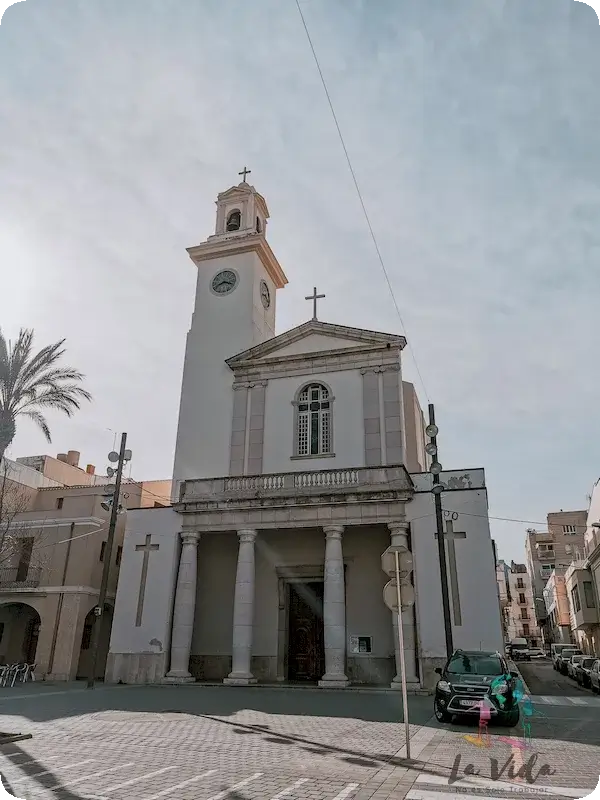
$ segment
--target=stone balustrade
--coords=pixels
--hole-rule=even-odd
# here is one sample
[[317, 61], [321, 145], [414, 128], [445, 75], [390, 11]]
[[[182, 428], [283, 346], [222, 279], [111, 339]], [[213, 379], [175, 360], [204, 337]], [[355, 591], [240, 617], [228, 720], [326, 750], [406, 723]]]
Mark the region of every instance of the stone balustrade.
[[376, 467], [324, 470], [305, 472], [292, 472], [284, 473], [187, 480], [182, 484], [179, 502], [184, 504], [211, 500], [236, 499], [264, 496], [282, 496], [303, 494], [312, 495], [342, 493], [361, 493], [377, 491], [390, 491], [412, 492], [413, 486], [411, 479], [403, 466], [383, 466]]

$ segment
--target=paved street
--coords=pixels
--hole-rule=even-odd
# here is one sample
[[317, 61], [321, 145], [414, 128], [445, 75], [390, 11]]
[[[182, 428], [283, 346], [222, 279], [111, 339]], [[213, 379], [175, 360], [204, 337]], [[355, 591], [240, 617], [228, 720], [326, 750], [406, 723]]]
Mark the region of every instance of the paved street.
[[[448, 793], [479, 797], [514, 797], [517, 792], [547, 797], [553, 786], [555, 795], [574, 798], [586, 796], [598, 784], [600, 744], [598, 720], [600, 705], [543, 705], [543, 714], [532, 723], [532, 747], [521, 750], [522, 733], [493, 726], [490, 747], [478, 746], [474, 724], [438, 725], [431, 715], [432, 697], [410, 697], [412, 762], [407, 763], [399, 693], [220, 687], [100, 687], [90, 692], [78, 686], [32, 684], [0, 691], [3, 730], [31, 732], [34, 738], [2, 747], [0, 765], [6, 788], [20, 799], [86, 800], [90, 798], [165, 800], [284, 800], [442, 800]], [[555, 770], [553, 775], [541, 774], [533, 784], [515, 780], [515, 773], [534, 753], [538, 757], [530, 778], [535, 778], [545, 763]], [[478, 777], [463, 778], [468, 763], [481, 772]], [[449, 784], [453, 764], [462, 779]]]

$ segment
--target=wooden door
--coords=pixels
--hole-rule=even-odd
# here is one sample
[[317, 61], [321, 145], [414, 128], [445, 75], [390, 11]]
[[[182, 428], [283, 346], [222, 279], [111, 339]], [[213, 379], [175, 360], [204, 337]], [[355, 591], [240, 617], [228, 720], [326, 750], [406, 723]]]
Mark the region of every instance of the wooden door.
[[290, 584], [288, 658], [288, 679], [295, 681], [318, 681], [324, 673], [323, 607], [323, 582]]

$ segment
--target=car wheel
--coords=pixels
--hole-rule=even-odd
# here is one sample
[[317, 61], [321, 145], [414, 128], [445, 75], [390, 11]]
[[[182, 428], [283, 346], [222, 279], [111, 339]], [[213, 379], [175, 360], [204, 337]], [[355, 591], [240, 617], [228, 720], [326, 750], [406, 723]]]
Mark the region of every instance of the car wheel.
[[520, 717], [520, 713], [518, 705], [502, 715], [501, 721], [504, 726], [509, 727], [514, 727], [518, 724]]
[[437, 697], [434, 702], [434, 715], [438, 721], [446, 723], [451, 721], [452, 717], [447, 711], [446, 709], [442, 708]]

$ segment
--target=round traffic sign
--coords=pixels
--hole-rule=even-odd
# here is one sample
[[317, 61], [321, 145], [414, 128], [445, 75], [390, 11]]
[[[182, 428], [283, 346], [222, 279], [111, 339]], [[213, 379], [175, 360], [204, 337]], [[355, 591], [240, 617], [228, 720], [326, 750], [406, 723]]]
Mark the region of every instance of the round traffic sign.
[[[386, 606], [392, 611], [397, 613], [398, 609], [396, 582], [393, 580], [387, 583], [383, 590], [383, 599]], [[414, 588], [409, 584], [401, 586], [401, 593], [402, 611], [406, 610], [412, 607], [415, 601]]]

